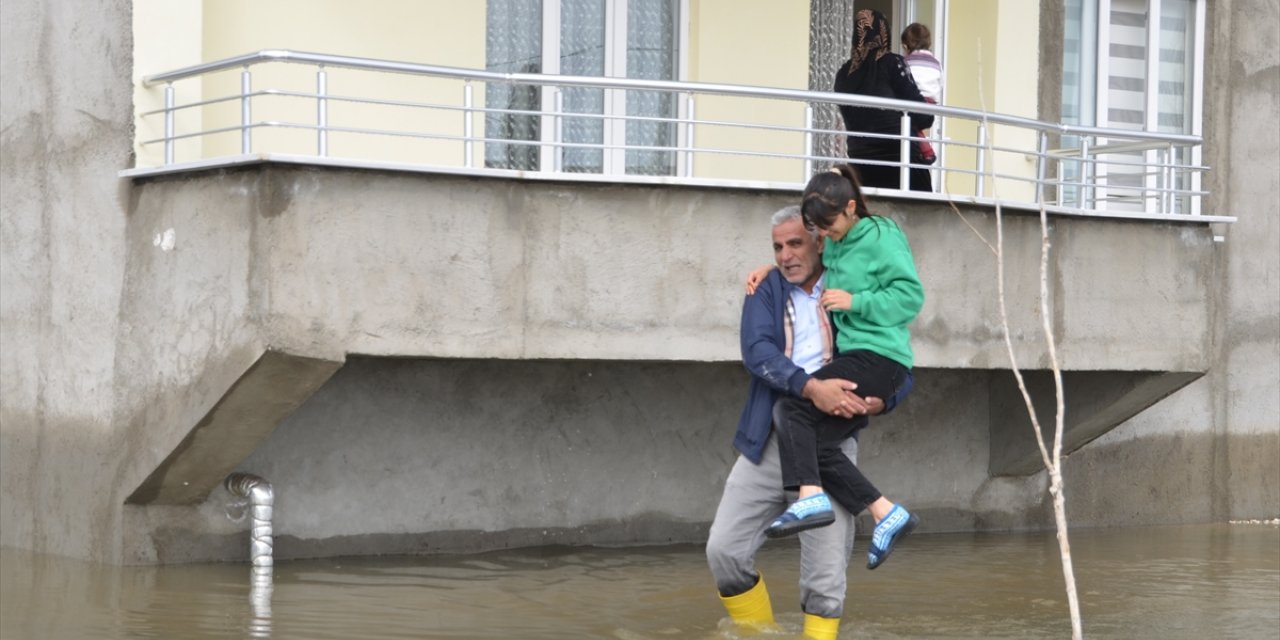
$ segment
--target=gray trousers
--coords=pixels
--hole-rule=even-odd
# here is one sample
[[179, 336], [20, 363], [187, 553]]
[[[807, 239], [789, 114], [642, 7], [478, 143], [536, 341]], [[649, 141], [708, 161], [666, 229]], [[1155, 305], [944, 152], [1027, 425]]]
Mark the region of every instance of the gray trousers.
[[[758, 576], [754, 563], [755, 555], [766, 539], [764, 532], [772, 520], [782, 513], [795, 497], [794, 492], [784, 492], [776, 437], [770, 436], [760, 465], [754, 464], [740, 455], [727, 478], [721, 500], [710, 530], [706, 551], [709, 565], [721, 595], [727, 597], [744, 593], [756, 584]], [[801, 554], [800, 585], [801, 606], [804, 612], [827, 618], [841, 618], [846, 590], [847, 567], [853, 544], [855, 518], [833, 501], [836, 519], [833, 525], [800, 533]], [[840, 448], [856, 464], [857, 442], [850, 437]]]

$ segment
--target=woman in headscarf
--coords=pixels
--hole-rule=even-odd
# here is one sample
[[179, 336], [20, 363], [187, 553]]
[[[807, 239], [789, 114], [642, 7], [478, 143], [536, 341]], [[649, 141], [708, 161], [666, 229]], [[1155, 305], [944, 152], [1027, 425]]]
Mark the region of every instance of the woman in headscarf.
[[[921, 102], [925, 101], [902, 57], [891, 51], [891, 38], [888, 20], [878, 11], [864, 9], [857, 12], [852, 40], [851, 57], [837, 73], [834, 90], [838, 92]], [[902, 189], [900, 182], [901, 142], [895, 139], [849, 135], [847, 139], [847, 154], [858, 171], [863, 186]], [[899, 135], [901, 131], [901, 112], [885, 109], [839, 105], [847, 132], [855, 132]], [[924, 168], [911, 168], [909, 189], [920, 191], [932, 191], [929, 170]], [[932, 128], [934, 118], [931, 114], [910, 113], [912, 132]], [[910, 158], [913, 163], [921, 162], [917, 144], [910, 144]], [[891, 162], [895, 165], [867, 164], [858, 160]]]

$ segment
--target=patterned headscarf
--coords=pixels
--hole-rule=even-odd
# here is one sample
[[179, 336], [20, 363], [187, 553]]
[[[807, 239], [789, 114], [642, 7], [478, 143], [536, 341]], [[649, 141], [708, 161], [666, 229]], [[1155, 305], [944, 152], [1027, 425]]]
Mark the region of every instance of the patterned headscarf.
[[868, 9], [857, 11], [852, 42], [851, 58], [847, 73], [851, 76], [860, 69], [869, 58], [873, 63], [891, 51], [891, 38], [888, 21], [880, 12]]

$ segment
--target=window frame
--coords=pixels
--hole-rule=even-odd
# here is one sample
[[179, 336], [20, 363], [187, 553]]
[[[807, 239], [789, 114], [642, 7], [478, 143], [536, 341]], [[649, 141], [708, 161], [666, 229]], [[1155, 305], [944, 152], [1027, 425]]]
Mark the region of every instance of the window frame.
[[[626, 115], [626, 91], [617, 89], [605, 89], [603, 143], [606, 147], [602, 160], [601, 175], [626, 175], [626, 149], [607, 147], [626, 145], [626, 120], [615, 117]], [[605, 52], [604, 77], [626, 77], [629, 0], [605, 0]], [[562, 170], [563, 153], [560, 146], [562, 133], [556, 125], [557, 116], [545, 114], [558, 113], [557, 104], [560, 88], [546, 87], [541, 93], [540, 158], [540, 166], [558, 172]], [[561, 0], [542, 0], [542, 74], [560, 75]], [[689, 41], [689, 0], [677, 0], [674, 24], [676, 49], [675, 80], [682, 81], [687, 78]], [[676, 116], [682, 120], [688, 119], [688, 106], [685, 100], [677, 100]], [[675, 175], [683, 175], [686, 154], [676, 153]], [[676, 147], [685, 146], [686, 127], [676, 126]]]
[[[1160, 25], [1163, 17], [1162, 0], [1144, 0], [1146, 4], [1147, 27], [1145, 47], [1144, 110], [1143, 131], [1154, 132], [1159, 130], [1159, 75]], [[1097, 0], [1094, 16], [1096, 34], [1094, 106], [1093, 113], [1096, 126], [1109, 126], [1110, 52], [1111, 36], [1110, 32], [1112, 0]], [[1194, 19], [1192, 42], [1190, 95], [1187, 134], [1202, 136], [1203, 118], [1204, 52], [1207, 7], [1206, 0], [1191, 0]], [[1201, 190], [1201, 173], [1195, 171], [1191, 176], [1191, 190]], [[1197, 147], [1192, 151], [1191, 164], [1202, 165], [1202, 149]], [[1201, 214], [1200, 198], [1191, 200], [1191, 215]], [[1146, 163], [1156, 163], [1156, 150], [1145, 152]], [[1097, 186], [1097, 198], [1106, 201], [1107, 187]], [[1143, 208], [1150, 212], [1156, 211], [1157, 203], [1147, 199]], [[1154, 175], [1145, 178], [1147, 188], [1157, 187]], [[1094, 176], [1099, 183], [1107, 176], [1104, 168]]]

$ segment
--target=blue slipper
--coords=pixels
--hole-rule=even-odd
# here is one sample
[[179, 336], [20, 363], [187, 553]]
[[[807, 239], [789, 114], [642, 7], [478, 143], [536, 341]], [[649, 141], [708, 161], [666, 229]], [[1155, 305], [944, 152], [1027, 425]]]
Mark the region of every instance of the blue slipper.
[[820, 493], [792, 503], [785, 512], [773, 521], [765, 532], [768, 538], [778, 538], [792, 535], [807, 530], [827, 526], [835, 522], [835, 517], [830, 501], [825, 493]]
[[867, 569], [875, 569], [887, 560], [896, 543], [911, 533], [919, 524], [919, 517], [910, 513], [900, 505], [895, 505], [890, 512], [875, 528], [869, 548]]

